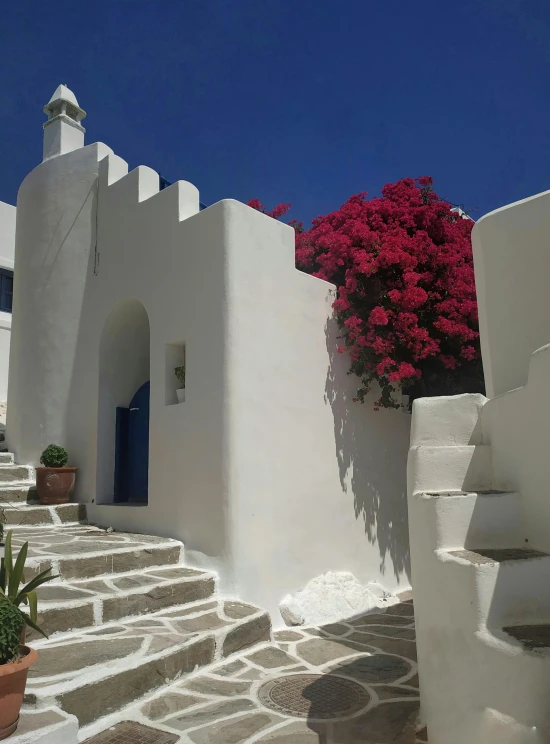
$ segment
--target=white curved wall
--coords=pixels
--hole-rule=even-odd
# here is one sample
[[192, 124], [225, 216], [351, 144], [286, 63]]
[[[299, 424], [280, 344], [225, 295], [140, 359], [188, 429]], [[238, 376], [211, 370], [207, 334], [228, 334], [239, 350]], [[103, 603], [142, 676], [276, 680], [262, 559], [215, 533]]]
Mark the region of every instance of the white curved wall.
[[546, 282], [550, 271], [550, 251], [548, 247], [550, 222], [550, 190], [489, 213], [479, 220], [473, 228], [472, 238], [483, 362], [488, 397], [494, 397], [525, 384], [527, 376], [531, 352], [549, 342], [548, 319], [550, 315], [550, 296]]
[[8, 442], [20, 463], [38, 464], [41, 451], [51, 442], [66, 445], [70, 441], [68, 413], [75, 375], [78, 371], [77, 347], [82, 325], [82, 310], [88, 272], [94, 266], [96, 188], [100, 145], [93, 145], [43, 162], [26, 177], [19, 190], [18, 197], [12, 332], [9, 375], [10, 403], [7, 420]]

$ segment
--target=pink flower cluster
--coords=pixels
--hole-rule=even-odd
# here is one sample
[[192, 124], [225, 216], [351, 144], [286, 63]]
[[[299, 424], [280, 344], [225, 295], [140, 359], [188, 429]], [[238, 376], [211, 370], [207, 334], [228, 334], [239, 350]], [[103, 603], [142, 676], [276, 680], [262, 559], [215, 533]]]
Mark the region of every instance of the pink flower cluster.
[[268, 211], [261, 202], [257, 199], [252, 199], [247, 202], [247, 206], [251, 207], [274, 219], [278, 219], [286, 214], [291, 208], [291, 204], [285, 204], [285, 203], [277, 205], [272, 211]]
[[[296, 230], [296, 263], [299, 268], [338, 285], [338, 295], [334, 308], [345, 339], [338, 351], [349, 352], [352, 371], [362, 379], [357, 399], [363, 401], [374, 379], [379, 383], [382, 393], [375, 406], [398, 407], [394, 391], [422, 388], [422, 394], [430, 394], [429, 384], [436, 380], [435, 389], [446, 392], [445, 378], [452, 393], [459, 372], [472, 365], [480, 368], [477, 308], [471, 242], [472, 221], [453, 213], [449, 204], [439, 199], [432, 187], [432, 178], [408, 179], [384, 186], [381, 197], [367, 200], [364, 193], [353, 196], [337, 211], [315, 219], [309, 231]], [[279, 205], [270, 214], [255, 200], [248, 204], [276, 217], [286, 214], [290, 205]]]

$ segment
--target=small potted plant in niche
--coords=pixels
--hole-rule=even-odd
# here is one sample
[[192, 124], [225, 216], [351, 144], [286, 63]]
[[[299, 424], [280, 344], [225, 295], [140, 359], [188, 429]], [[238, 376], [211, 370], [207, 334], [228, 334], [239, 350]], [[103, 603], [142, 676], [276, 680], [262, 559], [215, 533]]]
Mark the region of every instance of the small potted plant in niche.
[[[25, 645], [25, 629], [27, 625], [46, 637], [48, 636], [37, 626], [37, 600], [36, 589], [42, 584], [57, 577], [49, 575], [51, 568], [42, 572], [20, 589], [20, 585], [24, 581], [23, 572], [28, 550], [28, 541], [23, 545], [14, 564], [12, 554], [12, 534], [10, 530], [6, 536], [4, 557], [0, 561], [0, 741], [6, 738], [16, 731], [19, 720], [19, 715], [24, 695], [29, 667], [36, 662], [38, 655], [36, 651]], [[29, 606], [29, 614], [24, 613], [19, 607], [23, 604]]]
[[185, 401], [185, 365], [175, 367], [174, 372], [176, 377], [180, 385], [180, 387], [176, 390], [177, 400], [179, 404]]
[[68, 457], [67, 451], [58, 445], [50, 444], [42, 453], [40, 461], [44, 467], [36, 467], [36, 482], [39, 500], [42, 505], [52, 505], [68, 503], [73, 492], [75, 483], [76, 467], [67, 467]]

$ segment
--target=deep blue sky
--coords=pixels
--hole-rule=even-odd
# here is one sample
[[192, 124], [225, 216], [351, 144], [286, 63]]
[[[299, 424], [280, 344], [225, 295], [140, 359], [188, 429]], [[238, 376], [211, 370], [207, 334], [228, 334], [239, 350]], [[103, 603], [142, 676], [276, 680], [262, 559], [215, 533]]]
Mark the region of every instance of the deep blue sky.
[[383, 184], [407, 176], [433, 175], [438, 193], [454, 203], [462, 203], [476, 217], [498, 206], [550, 188], [550, 3], [546, 0], [465, 0], [461, 2], [396, 0], [375, 3], [362, 0], [150, 0], [20, 0], [2, 6], [0, 25], [0, 199], [14, 204], [20, 180], [41, 160], [42, 108], [59, 82], [68, 84], [86, 110], [87, 142], [104, 141], [134, 167], [143, 163], [161, 171], [169, 180], [186, 179], [197, 185], [206, 204], [229, 196], [243, 200], [256, 196], [269, 206], [282, 201], [293, 202], [292, 216], [305, 221], [338, 207], [349, 195], [363, 190], [375, 195]]

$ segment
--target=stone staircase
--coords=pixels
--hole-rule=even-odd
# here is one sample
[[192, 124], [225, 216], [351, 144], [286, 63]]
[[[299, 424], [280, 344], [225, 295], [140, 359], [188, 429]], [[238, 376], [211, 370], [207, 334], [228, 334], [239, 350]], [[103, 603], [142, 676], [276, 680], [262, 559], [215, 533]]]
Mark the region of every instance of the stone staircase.
[[[216, 595], [216, 575], [183, 566], [183, 544], [173, 539], [109, 531], [87, 524], [85, 506], [77, 504], [47, 507], [35, 504], [33, 469], [15, 465], [11, 453], [0, 453], [0, 519], [7, 529], [13, 529], [14, 550], [29, 541], [27, 580], [49, 566], [60, 577], [39, 589], [39, 624], [50, 636], [47, 641], [31, 631], [27, 640], [39, 651], [39, 661], [30, 669], [25, 700], [27, 723], [32, 717], [31, 710], [42, 711], [48, 720], [60, 715], [58, 709], [77, 718], [81, 726], [87, 726], [191, 672], [271, 639], [271, 622], [266, 612], [241, 602], [221, 599]], [[33, 732], [32, 741], [41, 741]]]

